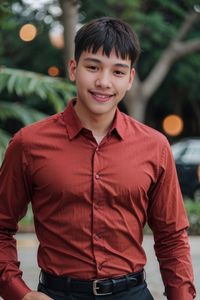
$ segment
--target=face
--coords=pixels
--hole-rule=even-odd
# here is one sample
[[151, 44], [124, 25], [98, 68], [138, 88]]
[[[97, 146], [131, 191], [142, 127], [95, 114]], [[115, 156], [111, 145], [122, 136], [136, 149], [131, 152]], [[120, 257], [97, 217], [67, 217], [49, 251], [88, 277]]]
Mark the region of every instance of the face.
[[102, 49], [100, 48], [97, 53], [94, 54], [85, 50], [81, 55], [78, 64], [75, 60], [71, 60], [69, 64], [69, 75], [71, 80], [76, 82], [77, 92], [77, 101], [75, 109], [81, 119], [92, 117], [104, 116], [113, 118], [118, 104], [124, 96], [127, 90], [131, 88], [135, 72], [133, 68], [131, 68], [131, 63], [130, 59], [123, 59], [116, 56], [115, 50], [112, 51], [109, 57], [108, 57], [102, 53]]

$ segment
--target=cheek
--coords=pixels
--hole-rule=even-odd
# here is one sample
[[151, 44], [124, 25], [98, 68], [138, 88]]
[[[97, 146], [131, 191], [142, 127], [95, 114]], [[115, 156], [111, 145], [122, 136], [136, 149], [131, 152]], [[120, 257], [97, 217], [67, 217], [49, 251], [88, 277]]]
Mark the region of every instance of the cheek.
[[117, 83], [116, 88], [117, 88], [119, 93], [124, 94], [125, 94], [127, 90], [128, 90], [130, 85], [128, 80], [124, 81], [121, 81]]
[[88, 85], [91, 85], [92, 79], [90, 75], [85, 73], [80, 73], [82, 74], [78, 74], [76, 78], [78, 85], [82, 87], [82, 88], [86, 87], [86, 89]]

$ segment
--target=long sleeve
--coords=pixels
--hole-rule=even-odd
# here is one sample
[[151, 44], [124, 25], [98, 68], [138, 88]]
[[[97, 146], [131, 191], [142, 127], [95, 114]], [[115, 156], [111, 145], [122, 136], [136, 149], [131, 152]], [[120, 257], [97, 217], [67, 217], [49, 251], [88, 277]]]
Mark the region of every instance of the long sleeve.
[[190, 249], [187, 232], [188, 225], [189, 226], [178, 181], [174, 162], [169, 145], [167, 144], [164, 148], [161, 157], [161, 161], [159, 171], [159, 176], [158, 180], [154, 185], [150, 193], [150, 202], [148, 214], [148, 222], [154, 234], [155, 245], [154, 245], [157, 258], [159, 262], [162, 277], [165, 287], [165, 292], [168, 300], [175, 300], [179, 299], [184, 300], [192, 300], [195, 296], [195, 289], [193, 283], [193, 275], [191, 258], [190, 253]]
[[26, 158], [23, 151], [21, 133], [19, 131], [11, 141], [6, 152], [4, 160], [0, 170], [0, 295], [6, 300], [14, 299], [17, 300], [21, 300], [24, 296], [30, 290], [22, 279], [22, 273], [19, 268], [20, 263], [18, 262], [16, 246], [16, 242], [14, 236], [17, 230], [17, 225], [20, 219], [25, 215], [30, 195], [30, 191], [28, 183], [27, 167], [28, 165]]

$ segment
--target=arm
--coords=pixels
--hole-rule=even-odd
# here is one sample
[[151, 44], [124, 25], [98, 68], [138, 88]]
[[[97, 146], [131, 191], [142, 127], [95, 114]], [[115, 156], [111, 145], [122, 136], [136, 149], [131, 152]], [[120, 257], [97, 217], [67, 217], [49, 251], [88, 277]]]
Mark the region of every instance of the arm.
[[16, 242], [13, 236], [17, 230], [17, 225], [20, 219], [25, 215], [30, 197], [30, 191], [28, 177], [28, 163], [23, 151], [21, 133], [19, 131], [11, 141], [8, 148], [2, 165], [0, 171], [0, 295], [6, 300], [14, 299], [17, 300], [21, 300], [30, 290], [29, 288], [22, 279], [22, 273], [19, 269], [20, 264], [17, 259]]
[[170, 147], [167, 142], [164, 146], [161, 156], [158, 179], [151, 190], [149, 194], [148, 222], [153, 232], [155, 243], [154, 247], [159, 264], [162, 277], [165, 287], [165, 292], [168, 300], [175, 300], [179, 299], [184, 300], [192, 300], [195, 296], [195, 289], [193, 283], [193, 274], [189, 243], [187, 234], [188, 222], [184, 207], [176, 172], [174, 161], [171, 152]]

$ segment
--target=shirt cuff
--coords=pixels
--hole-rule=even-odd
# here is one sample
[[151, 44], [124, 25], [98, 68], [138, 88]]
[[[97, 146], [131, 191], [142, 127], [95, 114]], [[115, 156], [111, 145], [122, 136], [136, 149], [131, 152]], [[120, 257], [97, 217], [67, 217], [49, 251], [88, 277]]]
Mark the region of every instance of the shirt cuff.
[[25, 284], [25, 282], [20, 278], [22, 277], [15, 277], [7, 284], [2, 293], [2, 296], [4, 300], [8, 300], [13, 299], [18, 300], [22, 300], [25, 295], [32, 290]]
[[175, 300], [179, 299], [184, 300], [192, 300], [194, 299], [196, 295], [195, 290], [191, 287], [185, 286], [177, 288], [169, 286], [167, 286], [165, 291], [165, 295], [166, 295], [168, 300]]

